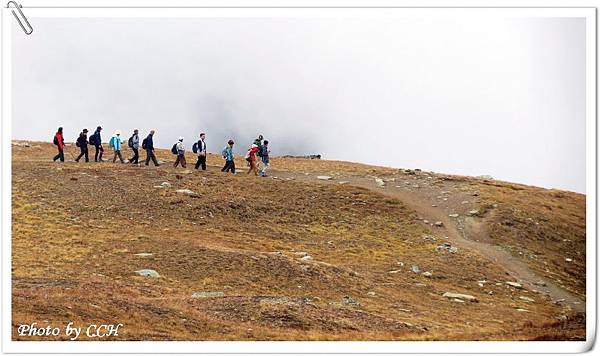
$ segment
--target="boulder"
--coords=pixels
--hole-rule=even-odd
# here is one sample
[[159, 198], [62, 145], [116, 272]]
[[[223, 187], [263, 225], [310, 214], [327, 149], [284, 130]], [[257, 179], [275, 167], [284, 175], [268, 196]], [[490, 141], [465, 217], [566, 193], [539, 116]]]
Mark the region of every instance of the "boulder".
[[360, 303], [352, 298], [351, 296], [344, 296], [342, 300], [342, 302], [344, 305], [353, 306], [360, 306]]
[[516, 282], [506, 281], [508, 282], [504, 282], [508, 285], [518, 289], [522, 289], [523, 288], [521, 284]]
[[145, 277], [155, 278], [159, 278], [161, 276], [155, 270], [149, 269], [142, 269], [134, 272], [138, 274], [139, 275]]
[[536, 301], [535, 300], [531, 298], [524, 296], [519, 296], [519, 299], [523, 300], [523, 301], [532, 303]]
[[316, 177], [316, 178], [320, 180], [331, 180], [334, 178], [330, 176], [321, 175]]
[[224, 292], [216, 291], [218, 292], [195, 292], [192, 294], [192, 298], [214, 298], [225, 297]]
[[383, 187], [385, 186], [385, 182], [381, 179], [380, 178], [377, 178], [376, 177], [375, 182], [379, 187]]
[[478, 301], [477, 298], [471, 295], [456, 293], [449, 292], [445, 292], [442, 296], [450, 299], [457, 299], [465, 301], [476, 302]]
[[199, 197], [199, 194], [198, 194], [193, 191], [189, 189], [180, 189], [176, 190], [176, 193], [183, 194], [193, 197]]

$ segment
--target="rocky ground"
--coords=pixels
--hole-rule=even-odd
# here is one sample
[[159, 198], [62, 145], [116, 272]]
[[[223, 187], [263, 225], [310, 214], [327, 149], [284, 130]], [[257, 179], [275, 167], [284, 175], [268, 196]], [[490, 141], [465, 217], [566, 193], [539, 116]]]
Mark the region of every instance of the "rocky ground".
[[[172, 157], [167, 149], [158, 155], [166, 164], [158, 168], [108, 163], [72, 163], [76, 147], [67, 147], [66, 163], [52, 163], [54, 148], [50, 143], [14, 142], [12, 172], [12, 288], [13, 339], [20, 340], [15, 327], [27, 323], [61, 326], [67, 323], [123, 323], [118, 340], [584, 340], [585, 336], [585, 195], [544, 189], [480, 178], [461, 177], [411, 170], [375, 167], [352, 163], [296, 158], [272, 158], [271, 177], [265, 178], [220, 173], [221, 157], [210, 155], [208, 172], [171, 167]], [[241, 172], [245, 167], [241, 158], [236, 158]], [[39, 339], [65, 339], [61, 336]]]

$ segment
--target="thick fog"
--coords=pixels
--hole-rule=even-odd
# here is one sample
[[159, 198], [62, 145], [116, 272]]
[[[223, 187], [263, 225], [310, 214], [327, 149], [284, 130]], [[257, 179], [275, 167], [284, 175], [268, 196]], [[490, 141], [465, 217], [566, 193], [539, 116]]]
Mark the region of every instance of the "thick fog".
[[63, 125], [67, 140], [74, 141], [81, 129], [103, 126], [104, 142], [118, 128], [126, 139], [135, 127], [145, 136], [150, 128], [158, 129], [155, 140], [159, 147], [170, 147], [182, 134], [189, 148], [202, 130], [207, 133], [208, 151], [219, 152], [230, 137], [236, 141], [236, 151], [242, 154], [259, 133], [270, 139], [273, 155], [321, 153], [325, 158], [467, 175], [490, 175], [498, 179], [585, 192], [585, 19], [430, 19], [240, 19], [142, 19], [95, 19], [35, 18], [35, 34], [26, 37], [15, 23], [12, 37], [13, 81], [13, 138], [50, 141], [57, 127]]

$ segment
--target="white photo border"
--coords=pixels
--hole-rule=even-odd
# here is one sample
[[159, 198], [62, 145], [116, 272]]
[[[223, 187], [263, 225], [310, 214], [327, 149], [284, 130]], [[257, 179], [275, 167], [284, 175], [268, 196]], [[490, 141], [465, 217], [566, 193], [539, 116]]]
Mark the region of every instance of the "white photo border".
[[278, 1], [172, 1], [167, 4], [181, 8], [165, 7], [165, 1], [113, 1], [32, 1], [27, 2], [23, 10], [35, 29], [35, 18], [46, 17], [223, 17], [318, 17], [343, 16], [364, 18], [372, 16], [401, 17], [424, 13], [428, 16], [573, 17], [586, 18], [586, 260], [586, 341], [455, 341], [345, 341], [327, 342], [305, 341], [198, 341], [110, 341], [96, 342], [12, 341], [11, 280], [11, 125], [11, 87], [13, 73], [11, 68], [11, 31], [22, 31], [14, 21], [10, 10], [2, 8], [1, 24], [2, 32], [2, 112], [0, 152], [2, 159], [1, 177], [2, 269], [2, 310], [2, 353], [228, 353], [417, 353], [432, 352], [447, 353], [530, 352], [539, 353], [582, 352], [590, 350], [594, 346], [597, 320], [596, 308], [597, 204], [597, 152], [596, 113], [598, 96], [596, 82], [596, 6], [598, 1], [570, 1], [556, 0], [544, 1], [544, 5], [561, 7], [519, 7], [524, 6], [540, 6], [540, 1], [409, 1]]

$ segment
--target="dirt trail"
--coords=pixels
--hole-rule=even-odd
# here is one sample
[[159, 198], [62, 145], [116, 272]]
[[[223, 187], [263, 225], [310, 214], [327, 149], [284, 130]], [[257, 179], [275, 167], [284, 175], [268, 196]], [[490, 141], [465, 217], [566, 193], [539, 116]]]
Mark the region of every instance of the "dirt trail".
[[429, 191], [427, 195], [424, 191], [405, 190], [387, 184], [382, 187], [377, 184], [374, 179], [362, 177], [336, 177], [336, 180], [315, 180], [316, 174], [308, 175], [284, 171], [272, 171], [273, 175], [283, 178], [293, 178], [300, 181], [311, 182], [319, 182], [323, 184], [339, 184], [340, 180], [346, 184], [364, 188], [380, 194], [401, 200], [405, 205], [414, 210], [425, 220], [442, 222], [443, 226], [435, 228], [446, 235], [451, 243], [459, 247], [476, 251], [486, 258], [501, 266], [516, 281], [525, 287], [539, 291], [550, 296], [553, 300], [563, 304], [578, 312], [585, 312], [586, 306], [585, 301], [532, 271], [526, 264], [513, 256], [500, 246], [485, 242], [490, 240], [485, 229], [485, 224], [467, 216], [465, 226], [458, 226], [457, 219], [450, 218], [444, 209], [434, 204], [429, 199], [432, 195], [440, 193]]

